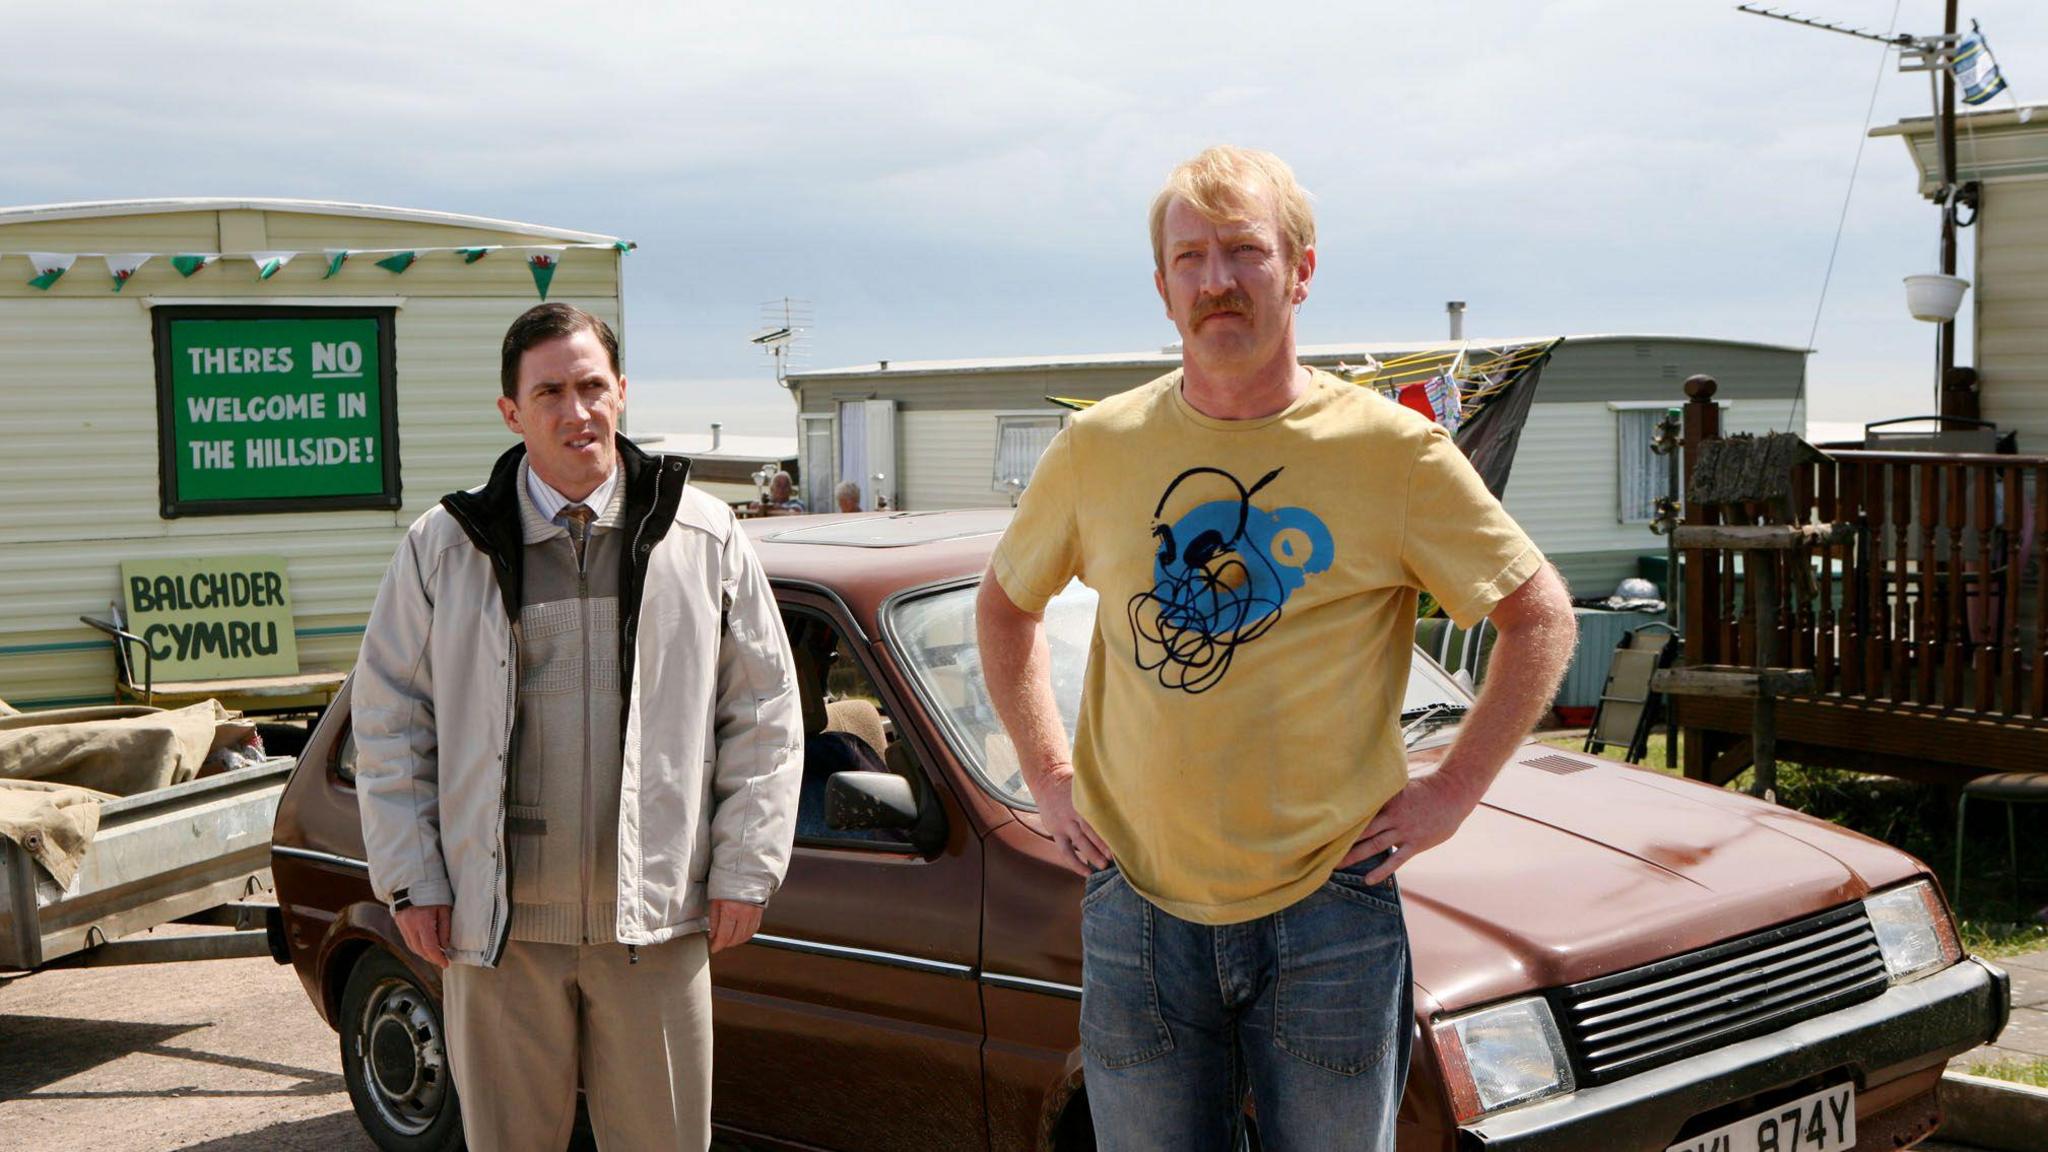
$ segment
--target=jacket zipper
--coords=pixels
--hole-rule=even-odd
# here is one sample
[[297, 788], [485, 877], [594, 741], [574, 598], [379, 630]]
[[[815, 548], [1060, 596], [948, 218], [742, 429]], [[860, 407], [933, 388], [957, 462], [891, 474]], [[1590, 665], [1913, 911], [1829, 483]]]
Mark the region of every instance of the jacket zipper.
[[[667, 467], [659, 464], [655, 467], [650, 501], [633, 534], [631, 552], [621, 561], [634, 576], [634, 593], [630, 608], [622, 612], [620, 641], [621, 693], [622, 787], [623, 783], [623, 743], [625, 727], [630, 721], [632, 683], [630, 677], [636, 672], [633, 645], [646, 571], [645, 565], [648, 546], [644, 543], [646, 532], [661, 504], [662, 479]], [[627, 816], [622, 797], [619, 817], [618, 856], [618, 889], [623, 891], [628, 874], [624, 857], [626, 841], [622, 828]], [[636, 945], [628, 944], [629, 964], [638, 964]], [[615, 908], [614, 930], [625, 909]]]
[[499, 925], [501, 903], [510, 901], [506, 889], [506, 856], [505, 829], [516, 718], [516, 690], [519, 665], [517, 627], [515, 622], [509, 635], [506, 683], [506, 724], [501, 746], [501, 784], [496, 825], [497, 850], [494, 854], [495, 875], [491, 921], [488, 934], [494, 938], [489, 966], [495, 966], [502, 957], [509, 931], [509, 917]]

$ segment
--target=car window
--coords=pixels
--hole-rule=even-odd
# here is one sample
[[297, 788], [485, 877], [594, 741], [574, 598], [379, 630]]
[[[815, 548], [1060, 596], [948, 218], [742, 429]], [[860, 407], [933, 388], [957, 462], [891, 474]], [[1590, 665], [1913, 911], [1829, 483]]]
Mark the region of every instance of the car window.
[[791, 645], [804, 724], [804, 767], [797, 817], [796, 842], [838, 846], [872, 845], [901, 850], [911, 842], [908, 831], [893, 829], [834, 830], [826, 823], [826, 793], [831, 775], [847, 771], [895, 772], [909, 777], [919, 794], [926, 792], [908, 744], [895, 738], [894, 725], [881, 696], [841, 630], [826, 615], [805, 609], [783, 608], [783, 623]]
[[[965, 586], [903, 601], [893, 607], [888, 622], [890, 639], [962, 762], [995, 794], [1012, 805], [1030, 808], [1033, 802], [1018, 765], [1016, 753], [989, 700], [975, 638], [975, 586]], [[1075, 580], [1049, 602], [1043, 615], [1054, 691], [1061, 719], [1071, 742], [1076, 726], [1098, 596]], [[1439, 704], [1469, 706], [1471, 694], [1418, 650], [1404, 698], [1403, 714], [1428, 710]]]
[[346, 786], [352, 787], [356, 784], [357, 749], [353, 734], [352, 725], [346, 725], [337, 744], [332, 764], [334, 774], [339, 781]]

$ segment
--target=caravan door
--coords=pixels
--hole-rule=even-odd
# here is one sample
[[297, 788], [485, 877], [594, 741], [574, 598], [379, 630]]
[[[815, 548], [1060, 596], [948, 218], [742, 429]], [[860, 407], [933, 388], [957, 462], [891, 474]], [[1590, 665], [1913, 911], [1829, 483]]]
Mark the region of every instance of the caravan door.
[[867, 399], [840, 401], [839, 406], [839, 479], [855, 481], [861, 486], [861, 510], [898, 507], [895, 441], [895, 401]]

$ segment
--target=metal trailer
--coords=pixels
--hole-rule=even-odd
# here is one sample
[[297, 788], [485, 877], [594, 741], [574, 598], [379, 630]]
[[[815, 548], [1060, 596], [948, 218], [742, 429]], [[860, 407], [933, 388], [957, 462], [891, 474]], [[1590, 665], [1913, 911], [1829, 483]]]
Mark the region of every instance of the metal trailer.
[[[0, 969], [17, 970], [270, 955], [282, 963], [288, 960], [276, 907], [247, 901], [272, 889], [269, 861], [272, 820], [296, 759], [279, 757], [245, 768], [103, 803], [99, 828], [72, 884], [63, 890], [13, 841], [0, 836]], [[228, 931], [154, 936], [148, 930], [171, 923], [213, 925]]]

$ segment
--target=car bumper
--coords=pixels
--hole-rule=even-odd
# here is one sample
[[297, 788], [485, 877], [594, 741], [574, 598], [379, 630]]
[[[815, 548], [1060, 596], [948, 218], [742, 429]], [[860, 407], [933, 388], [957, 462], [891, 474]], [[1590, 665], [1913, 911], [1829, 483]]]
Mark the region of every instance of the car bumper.
[[2004, 971], [1972, 957], [1930, 977], [1890, 988], [1878, 998], [1627, 1079], [1521, 1108], [1459, 1130], [1458, 1148], [1534, 1152], [1581, 1152], [1585, 1149], [1663, 1149], [1690, 1118], [1708, 1110], [1839, 1069], [1855, 1075], [1860, 1091], [1939, 1064], [1948, 1058], [1993, 1039], [2004, 1029], [2009, 1008], [2009, 981]]

